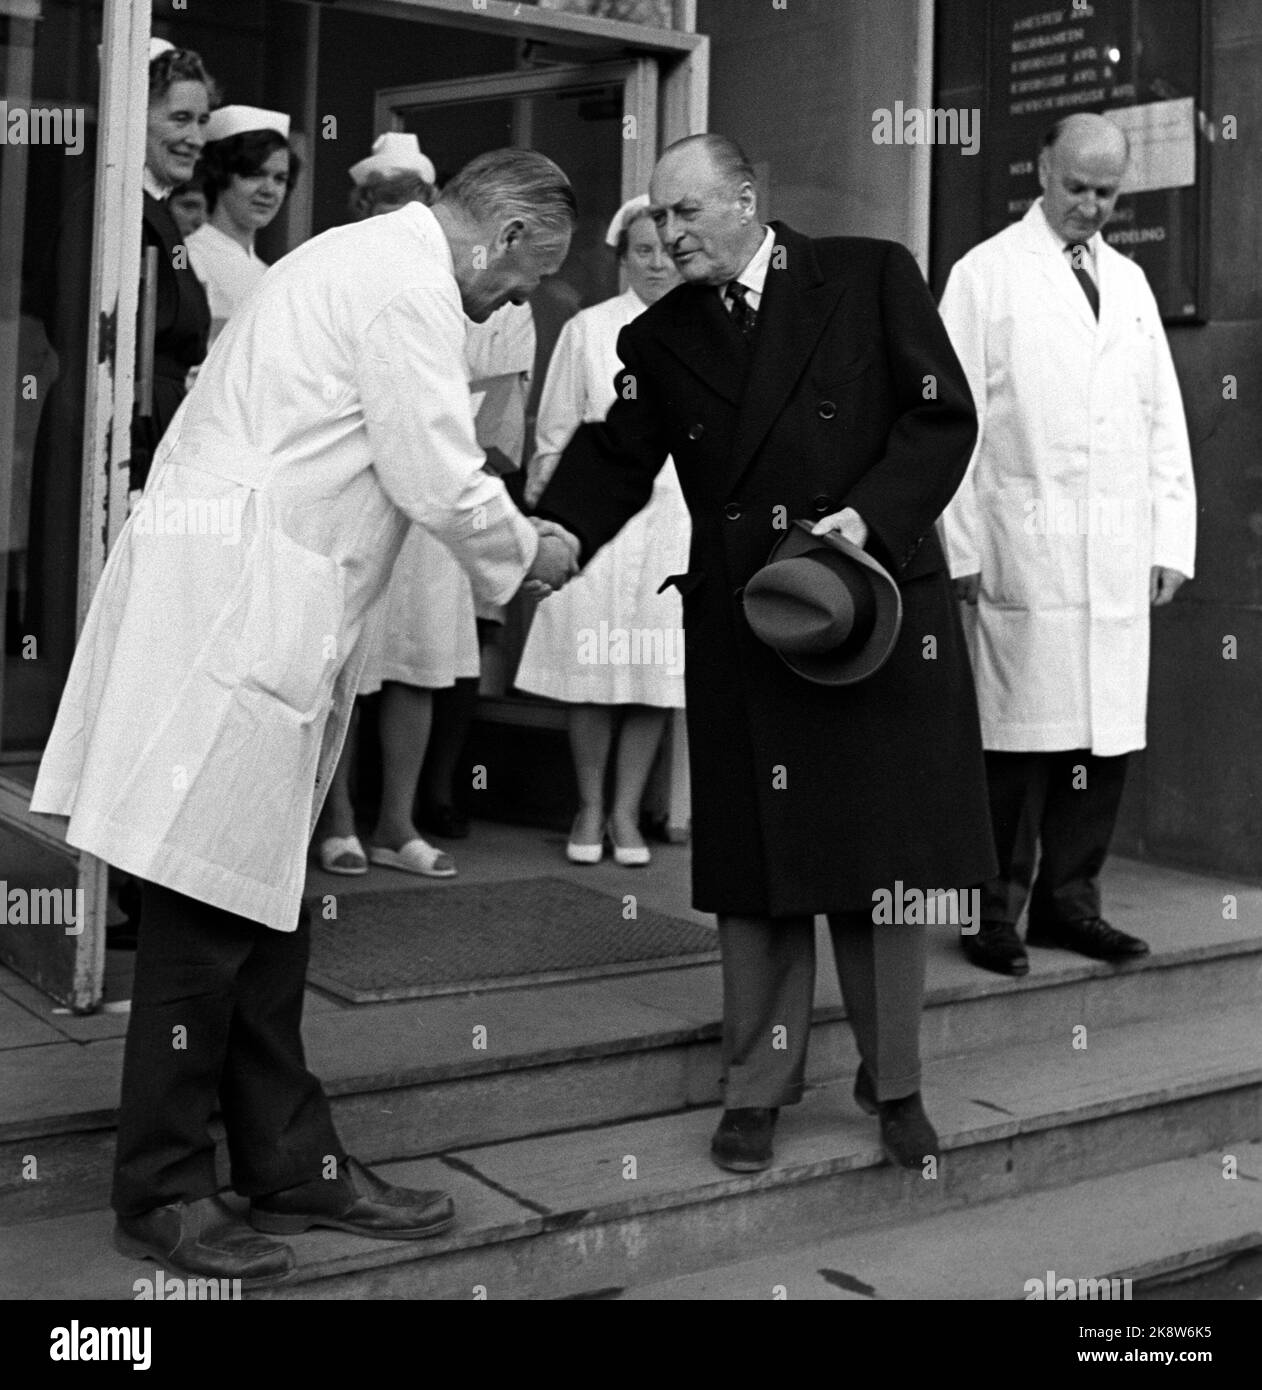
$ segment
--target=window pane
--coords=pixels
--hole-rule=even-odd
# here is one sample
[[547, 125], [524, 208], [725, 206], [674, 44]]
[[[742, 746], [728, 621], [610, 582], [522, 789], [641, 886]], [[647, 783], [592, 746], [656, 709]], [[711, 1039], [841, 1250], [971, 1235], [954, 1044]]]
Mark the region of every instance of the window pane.
[[0, 750], [11, 774], [34, 762], [50, 728], [74, 644], [93, 198], [102, 6], [98, 0], [0, 0], [0, 93], [7, 103], [6, 142], [0, 146], [0, 559], [4, 573], [5, 652], [0, 681]]

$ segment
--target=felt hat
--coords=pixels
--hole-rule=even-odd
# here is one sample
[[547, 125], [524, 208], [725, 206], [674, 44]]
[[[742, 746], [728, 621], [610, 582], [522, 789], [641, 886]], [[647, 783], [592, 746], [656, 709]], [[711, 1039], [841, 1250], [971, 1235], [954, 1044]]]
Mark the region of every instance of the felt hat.
[[290, 128], [290, 118], [287, 114], [247, 105], [227, 105], [212, 111], [205, 129], [206, 141], [218, 141], [249, 132], [258, 131], [273, 131], [288, 141]]
[[371, 155], [357, 162], [348, 171], [355, 185], [363, 185], [373, 175], [384, 176], [411, 173], [432, 185], [436, 182], [436, 172], [432, 161], [421, 152], [418, 137], [412, 133], [393, 131], [380, 134], [373, 143]]
[[899, 633], [902, 618], [901, 599], [896, 582], [876, 559], [836, 533], [813, 536], [809, 521], [796, 521], [775, 545], [766, 564], [744, 585], [743, 604], [749, 627], [801, 677], [821, 685], [849, 685], [873, 675], [890, 656]]

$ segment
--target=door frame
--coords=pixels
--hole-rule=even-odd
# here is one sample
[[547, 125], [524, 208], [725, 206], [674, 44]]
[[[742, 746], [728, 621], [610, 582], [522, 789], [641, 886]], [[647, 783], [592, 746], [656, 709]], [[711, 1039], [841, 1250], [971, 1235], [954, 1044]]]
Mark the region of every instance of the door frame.
[[624, 84], [623, 128], [629, 120], [635, 137], [623, 139], [627, 154], [622, 166], [622, 196], [625, 200], [647, 185], [657, 152], [657, 114], [659, 97], [656, 61], [646, 57], [590, 63], [560, 64], [539, 69], [519, 69], [458, 79], [446, 79], [377, 89], [374, 107], [374, 130], [402, 130], [404, 123], [402, 112], [432, 105], [453, 105], [574, 90], [599, 85]]
[[[594, 85], [624, 84], [623, 129], [634, 131], [634, 138], [625, 138], [620, 191], [624, 201], [646, 189], [659, 152], [658, 113], [662, 98], [658, 80], [658, 58], [638, 55], [588, 63], [570, 63], [381, 88], [376, 91], [374, 103], [374, 131], [403, 130], [406, 113], [428, 106], [445, 106], [582, 89]], [[685, 711], [675, 710], [672, 715], [652, 782], [663, 790], [669, 839], [680, 843], [689, 837], [691, 814]], [[564, 729], [568, 720], [564, 707], [553, 702], [484, 695], [478, 701], [479, 716], [492, 723]], [[666, 132], [663, 144], [677, 137]]]

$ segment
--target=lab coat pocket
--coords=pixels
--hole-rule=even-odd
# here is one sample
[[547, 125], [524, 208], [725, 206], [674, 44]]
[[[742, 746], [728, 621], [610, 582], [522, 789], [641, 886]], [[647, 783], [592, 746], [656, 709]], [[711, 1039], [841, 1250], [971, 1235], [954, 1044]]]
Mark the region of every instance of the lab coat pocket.
[[305, 719], [314, 716], [327, 703], [338, 668], [344, 605], [344, 579], [341, 567], [332, 558], [304, 548], [277, 527], [269, 527], [258, 537], [250, 567], [249, 594], [242, 635], [240, 676], [243, 684], [279, 701]]
[[1083, 542], [1077, 532], [1076, 509], [1063, 507], [1055, 494], [1026, 488], [1002, 488], [978, 496], [985, 521], [986, 538], [981, 566], [981, 594], [991, 607], [1032, 611], [1061, 608], [1080, 601], [1077, 557]]

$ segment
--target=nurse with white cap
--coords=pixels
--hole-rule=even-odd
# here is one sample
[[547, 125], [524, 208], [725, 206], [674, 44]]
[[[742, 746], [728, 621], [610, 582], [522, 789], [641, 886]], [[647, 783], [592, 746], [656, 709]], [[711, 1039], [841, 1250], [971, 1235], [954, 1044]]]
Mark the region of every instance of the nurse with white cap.
[[289, 144], [290, 117], [283, 113], [246, 105], [228, 105], [211, 112], [201, 166], [209, 210], [209, 219], [186, 239], [192, 268], [206, 288], [212, 316], [212, 342], [234, 311], [254, 289], [267, 267], [254, 250], [255, 235], [274, 220], [297, 174], [297, 159]]
[[383, 213], [416, 201], [430, 204], [435, 191], [436, 173], [433, 163], [420, 149], [418, 137], [410, 132], [384, 132], [375, 139], [370, 155], [351, 166], [349, 173], [353, 186], [349, 208], [356, 219]]
[[[691, 523], [673, 463], [669, 459], [657, 475], [649, 502], [569, 585], [536, 609], [515, 681], [519, 689], [569, 704], [569, 734], [580, 802], [566, 851], [571, 863], [598, 864], [608, 839], [616, 863], [628, 867], [647, 865], [651, 854], [639, 830], [642, 798], [670, 711], [684, 705], [681, 601], [675, 590], [658, 591], [664, 578], [687, 570]], [[605, 241], [625, 272], [628, 288], [621, 294], [580, 311], [565, 324], [552, 354], [538, 411], [535, 456], [528, 467], [527, 506], [537, 506], [571, 436], [582, 422], [603, 420], [614, 399], [614, 381], [621, 367], [616, 348], [620, 331], [681, 281], [657, 234], [646, 195], [628, 200], [612, 218]], [[606, 769], [612, 760], [615, 770], [611, 802], [605, 803]], [[594, 654], [592, 638], [604, 648]]]

